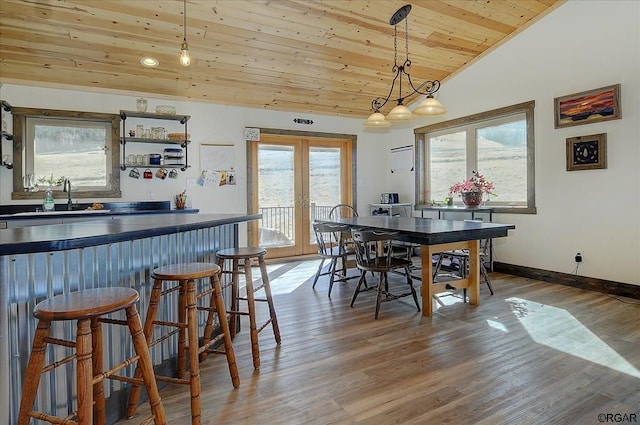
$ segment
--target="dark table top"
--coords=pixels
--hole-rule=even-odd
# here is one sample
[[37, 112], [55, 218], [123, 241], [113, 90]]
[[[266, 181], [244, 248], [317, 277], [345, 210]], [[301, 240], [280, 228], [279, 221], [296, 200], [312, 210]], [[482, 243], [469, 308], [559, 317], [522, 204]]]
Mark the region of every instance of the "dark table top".
[[364, 217], [344, 218], [329, 220], [317, 220], [328, 222], [336, 222], [346, 224], [353, 228], [365, 228], [399, 232], [398, 240], [426, 245], [433, 245], [437, 244], [503, 237], [508, 236], [508, 230], [515, 229], [515, 225], [462, 220], [441, 220], [413, 217], [363, 216]]
[[0, 230], [0, 255], [5, 255], [55, 251], [80, 248], [156, 236], [260, 219], [262, 214], [155, 214], [153, 215], [141, 215], [112, 218], [98, 218], [88, 221], [73, 223], [36, 226]]

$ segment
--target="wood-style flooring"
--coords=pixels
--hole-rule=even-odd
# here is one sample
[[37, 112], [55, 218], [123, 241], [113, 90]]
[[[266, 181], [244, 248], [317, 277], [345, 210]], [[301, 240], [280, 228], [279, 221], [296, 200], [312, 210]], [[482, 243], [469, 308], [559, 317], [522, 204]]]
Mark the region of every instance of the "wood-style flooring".
[[[461, 292], [440, 296], [440, 303], [432, 318], [421, 317], [410, 297], [382, 304], [379, 320], [374, 320], [374, 292], [361, 294], [353, 308], [349, 304], [357, 279], [335, 284], [331, 298], [327, 297], [328, 277], [321, 277], [314, 291], [311, 284], [317, 261], [310, 261], [269, 266], [283, 343], [276, 347], [270, 327], [260, 333], [261, 369], [253, 369], [246, 321], [233, 342], [242, 381], [238, 390], [232, 387], [224, 356], [211, 356], [201, 364], [203, 424], [302, 424], [356, 424], [363, 425], [400, 424], [569, 424], [640, 423], [640, 308], [636, 300], [616, 299], [599, 293], [492, 272], [494, 296], [483, 286], [479, 308], [461, 302]], [[167, 386], [160, 391], [170, 424], [190, 424], [189, 393], [187, 386]], [[149, 409], [144, 403], [139, 410], [139, 417]]]

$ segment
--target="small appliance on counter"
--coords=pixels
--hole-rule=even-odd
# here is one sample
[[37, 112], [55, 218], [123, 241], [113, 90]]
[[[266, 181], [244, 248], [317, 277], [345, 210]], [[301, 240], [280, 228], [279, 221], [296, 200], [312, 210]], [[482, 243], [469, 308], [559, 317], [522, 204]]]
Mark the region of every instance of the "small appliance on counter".
[[399, 198], [398, 193], [382, 193], [380, 197], [380, 203], [385, 204], [392, 204], [399, 203]]

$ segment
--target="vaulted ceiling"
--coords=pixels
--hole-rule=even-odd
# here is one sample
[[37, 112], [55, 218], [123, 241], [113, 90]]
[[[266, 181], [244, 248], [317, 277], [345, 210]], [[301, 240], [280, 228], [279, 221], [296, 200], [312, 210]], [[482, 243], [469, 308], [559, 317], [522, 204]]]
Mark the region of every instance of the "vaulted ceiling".
[[[389, 21], [394, 12], [409, 2], [402, 0], [186, 0], [186, 36], [192, 61], [189, 67], [182, 67], [178, 61], [183, 34], [183, 0], [0, 0], [0, 82], [163, 97], [296, 112], [365, 117], [371, 112], [371, 102], [375, 97], [387, 95], [391, 86], [394, 57], [394, 28]], [[408, 22], [410, 73], [415, 84], [428, 79], [445, 80], [441, 90], [446, 90], [446, 79], [505, 41], [559, 5], [564, 0], [413, 0]], [[405, 24], [398, 24], [398, 61], [405, 61]], [[139, 63], [143, 56], [153, 56], [161, 62], [157, 68], [145, 68]]]

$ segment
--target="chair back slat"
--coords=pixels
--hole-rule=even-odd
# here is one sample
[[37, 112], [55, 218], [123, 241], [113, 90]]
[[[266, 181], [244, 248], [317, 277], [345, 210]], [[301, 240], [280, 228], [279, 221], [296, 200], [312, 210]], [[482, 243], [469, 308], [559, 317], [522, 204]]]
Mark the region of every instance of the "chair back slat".
[[370, 271], [379, 271], [383, 269], [389, 270], [393, 268], [398, 259], [393, 256], [392, 242], [398, 236], [398, 232], [386, 232], [367, 230], [357, 230], [353, 229], [352, 236], [356, 257], [356, 261], [360, 269]]
[[339, 204], [330, 209], [329, 215], [329, 219], [342, 218], [347, 218], [358, 217], [358, 213], [351, 205], [345, 204]]
[[318, 222], [313, 223], [313, 227], [318, 247], [318, 254], [325, 256], [330, 256], [334, 255], [341, 256], [345, 254], [346, 248], [343, 242], [343, 235], [349, 231], [349, 226], [336, 223], [327, 223]]

